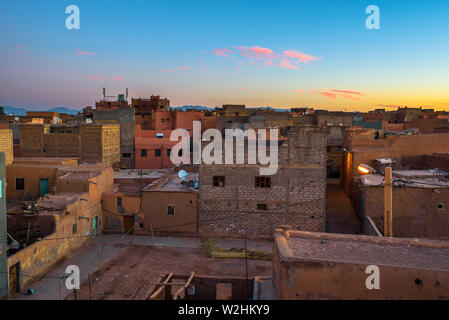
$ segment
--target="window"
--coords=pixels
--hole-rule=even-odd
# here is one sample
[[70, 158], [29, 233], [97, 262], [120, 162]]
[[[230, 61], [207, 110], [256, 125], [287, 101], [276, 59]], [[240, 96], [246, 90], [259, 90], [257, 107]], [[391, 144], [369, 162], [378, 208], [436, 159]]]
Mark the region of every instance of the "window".
[[439, 211], [440, 210], [444, 210], [445, 208], [445, 204], [443, 203], [438, 203], [437, 207]]
[[175, 213], [175, 206], [173, 205], [168, 205], [167, 210], [167, 214], [170, 215], [174, 215]]
[[216, 187], [224, 187], [225, 185], [225, 177], [223, 176], [214, 176], [213, 179], [213, 186]]
[[183, 149], [180, 149], [178, 152], [178, 156], [181, 157], [183, 156]]
[[165, 119], [163, 117], [161, 120], [161, 123], [165, 123]]
[[121, 198], [120, 196], [116, 198], [116, 205], [117, 207], [121, 207], [122, 205], [122, 196]]
[[271, 177], [256, 177], [255, 180], [255, 187], [258, 188], [271, 188]]
[[167, 156], [170, 156], [171, 154], [171, 149], [167, 149]]
[[261, 210], [266, 211], [267, 209], [267, 204], [257, 204], [257, 210]]
[[164, 138], [164, 133], [157, 133], [156, 136], [159, 140], [160, 139]]
[[155, 149], [155, 157], [161, 157], [161, 149]]
[[141, 157], [147, 157], [147, 149], [141, 149]]
[[76, 234], [77, 232], [77, 224], [76, 223], [72, 225], [72, 234]]
[[16, 190], [21, 191], [23, 191], [25, 187], [25, 179], [23, 178], [16, 178]]
[[131, 153], [124, 153], [122, 154], [123, 158], [131, 158]]

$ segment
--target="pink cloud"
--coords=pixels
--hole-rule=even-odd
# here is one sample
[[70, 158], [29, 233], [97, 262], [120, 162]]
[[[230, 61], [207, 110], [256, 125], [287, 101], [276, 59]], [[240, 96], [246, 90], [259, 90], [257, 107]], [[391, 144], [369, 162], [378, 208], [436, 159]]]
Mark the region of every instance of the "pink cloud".
[[327, 92], [326, 91], [318, 93], [321, 94], [321, 95], [332, 99], [336, 99], [337, 98], [337, 94], [332, 92]]
[[122, 80], [122, 77], [118, 76], [117, 76], [112, 79], [118, 82]]
[[294, 90], [298, 95], [299, 96], [303, 96], [303, 95], [305, 91], [301, 89], [296, 89]]
[[[286, 50], [278, 53], [269, 48], [257, 46], [247, 47], [249, 46], [238, 46], [237, 49], [243, 59], [238, 62], [239, 67], [247, 63], [243, 62], [248, 60], [251, 65], [270, 67], [273, 66], [295, 70], [299, 70], [299, 63], [308, 63], [311, 61], [316, 61], [322, 59], [294, 50]], [[213, 54], [227, 57], [231, 50], [227, 49], [214, 49]]]
[[104, 78], [102, 76], [94, 75], [93, 76], [92, 74], [91, 79], [96, 80], [101, 80]]
[[361, 95], [361, 96], [366, 95], [362, 93], [357, 91], [347, 90], [332, 90], [332, 92], [344, 94]]
[[217, 48], [215, 49], [214, 49], [212, 53], [218, 56], [220, 56], [227, 57], [231, 52], [232, 54], [232, 51], [228, 49], [224, 48], [220, 49], [221, 48]]
[[179, 69], [182, 70], [189, 70], [193, 68], [186, 66], [185, 66], [180, 66]]
[[259, 59], [267, 59], [271, 60], [276, 58], [279, 56], [270, 49], [269, 48], [257, 47], [259, 46], [249, 47], [240, 46], [236, 48], [240, 51], [241, 55], [248, 58]]
[[95, 52], [91, 52], [78, 50], [76, 51], [76, 55], [93, 55], [97, 54]]
[[294, 70], [298, 70], [300, 68], [296, 65], [292, 65], [288, 60], [284, 59], [281, 62], [281, 67], [290, 69]]
[[360, 96], [365, 96], [365, 94], [364, 93], [352, 90], [337, 90], [333, 89], [333, 90], [322, 91], [314, 90], [311, 92], [314, 94], [319, 94], [325, 97], [333, 99], [337, 99], [338, 97], [342, 97], [347, 99], [359, 101], [361, 100]]
[[317, 61], [318, 59], [318, 58], [299, 52], [295, 50], [288, 50], [283, 52], [286, 57], [297, 59], [299, 63], [301, 62], [305, 63], [309, 63], [311, 61]]
[[17, 44], [16, 47], [19, 48], [23, 48], [26, 46], [22, 44]]

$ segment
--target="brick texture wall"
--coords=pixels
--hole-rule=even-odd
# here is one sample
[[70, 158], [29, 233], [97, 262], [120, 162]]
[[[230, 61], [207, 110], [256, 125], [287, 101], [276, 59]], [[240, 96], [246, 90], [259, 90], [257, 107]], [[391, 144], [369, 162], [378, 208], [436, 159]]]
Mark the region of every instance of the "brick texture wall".
[[5, 154], [5, 165], [10, 165], [13, 161], [13, 134], [11, 129], [0, 129], [0, 152], [4, 152]]
[[[316, 129], [288, 132], [288, 139], [279, 148], [279, 167], [277, 173], [271, 177], [271, 188], [256, 187], [255, 178], [260, 175], [258, 165], [200, 165], [199, 230], [203, 233], [240, 233], [246, 231], [250, 235], [272, 236], [273, 230], [283, 225], [288, 225], [296, 229], [311, 231], [325, 231], [326, 167], [326, 153], [327, 137], [326, 133]], [[218, 187], [213, 185], [213, 176], [225, 176], [225, 187]], [[266, 210], [258, 210], [258, 205], [266, 205]]]
[[48, 125], [22, 125], [20, 143], [21, 156], [26, 157], [78, 157], [80, 162], [99, 162], [111, 166], [115, 163], [120, 162], [120, 124], [89, 124], [91, 125], [71, 126], [64, 126], [52, 127]]

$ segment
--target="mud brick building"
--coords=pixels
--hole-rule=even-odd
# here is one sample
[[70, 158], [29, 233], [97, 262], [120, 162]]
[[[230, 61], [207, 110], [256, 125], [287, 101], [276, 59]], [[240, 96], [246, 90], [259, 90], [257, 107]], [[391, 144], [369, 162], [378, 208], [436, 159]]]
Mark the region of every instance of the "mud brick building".
[[344, 130], [343, 147], [344, 145], [341, 181], [348, 195], [355, 175], [357, 178], [360, 174], [357, 169], [359, 165], [363, 163], [375, 168], [375, 160], [381, 158], [395, 159], [398, 163], [402, 163], [405, 158], [427, 155], [431, 155], [438, 152], [449, 152], [449, 133], [433, 134], [387, 135], [384, 131], [380, 131], [369, 129], [359, 129], [352, 128]]
[[[7, 217], [7, 233], [19, 243], [19, 248], [8, 250], [9, 290], [10, 297], [25, 289], [32, 278], [20, 276], [22, 274], [39, 275], [45, 272], [61, 259], [89, 242], [103, 231], [102, 195], [106, 192], [112, 192], [113, 186], [113, 170], [100, 164], [85, 164], [77, 165], [73, 159], [33, 158], [15, 159], [15, 163], [7, 167], [7, 180], [11, 181], [7, 187], [7, 193], [14, 195], [17, 191], [17, 180], [21, 179], [24, 185], [33, 187], [28, 189], [26, 197], [18, 197], [22, 199], [32, 199], [36, 201], [12, 201], [9, 205]], [[47, 193], [43, 195], [41, 182], [44, 178], [47, 182]]]
[[121, 163], [121, 168], [131, 169], [134, 168], [135, 157], [134, 154], [134, 143], [135, 137], [134, 132], [135, 120], [134, 109], [122, 109], [100, 110], [95, 109], [92, 112], [93, 121], [97, 123], [111, 121], [117, 121], [120, 125], [120, 141]]
[[13, 161], [13, 133], [11, 129], [4, 128], [0, 128], [0, 152], [4, 152], [5, 156], [5, 164], [7, 165], [12, 163]]
[[64, 125], [32, 124], [21, 124], [20, 152], [22, 157], [78, 157], [80, 163], [86, 162], [93, 163], [98, 162], [110, 166], [120, 162], [120, 124], [98, 124]]
[[165, 177], [147, 186], [142, 192], [142, 210], [144, 218], [143, 226], [148, 233], [151, 227], [157, 232], [163, 232], [174, 233], [178, 232], [185, 233], [196, 233], [198, 230], [197, 216], [198, 218], [198, 190], [185, 184], [178, 176], [176, 172], [170, 171]]
[[[393, 170], [393, 237], [449, 239], [449, 180], [443, 176], [424, 170]], [[356, 180], [351, 193], [351, 197], [354, 208], [362, 222], [366, 217], [370, 217], [380, 231], [384, 232], [384, 176], [379, 174], [367, 174]]]
[[[449, 253], [449, 242], [445, 241], [387, 238], [367, 236], [304, 232], [289, 230], [276, 230], [273, 257], [273, 284], [277, 299], [283, 300], [328, 299], [348, 300], [355, 299], [373, 300], [378, 299], [389, 300], [410, 299], [414, 300], [431, 299], [449, 299], [449, 261], [447, 257]], [[379, 280], [380, 288], [370, 290], [366, 288], [366, 281], [371, 273], [367, 274], [365, 269], [372, 264], [378, 267], [380, 275]]]
[[246, 230], [248, 235], [261, 236], [272, 236], [274, 229], [286, 224], [297, 229], [311, 231], [325, 231], [326, 173], [326, 160], [327, 130], [313, 127], [299, 129], [291, 128], [288, 133], [288, 139], [279, 142], [278, 155], [278, 172], [271, 176], [260, 176], [259, 169], [261, 165], [235, 164], [225, 164], [201, 165], [199, 170], [200, 182], [199, 211], [199, 229], [202, 234], [215, 233], [229, 233], [240, 234]]

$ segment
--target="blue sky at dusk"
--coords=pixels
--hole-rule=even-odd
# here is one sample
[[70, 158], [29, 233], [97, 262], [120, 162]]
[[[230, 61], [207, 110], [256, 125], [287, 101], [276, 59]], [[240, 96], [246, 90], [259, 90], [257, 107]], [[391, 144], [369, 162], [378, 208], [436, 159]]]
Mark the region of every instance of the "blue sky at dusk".
[[[433, 106], [449, 111], [449, 0], [371, 1], [344, 0], [323, 1], [211, 1], [97, 1], [20, 1], [0, 1], [0, 105], [40, 108], [63, 106], [78, 109], [92, 104], [102, 96], [101, 88], [105, 85], [108, 94], [122, 93], [128, 86], [131, 97], [146, 97], [155, 94], [170, 98], [172, 106], [187, 105], [215, 106], [230, 103], [287, 108], [308, 106], [333, 110], [366, 110], [381, 106]], [[80, 8], [81, 30], [67, 30], [65, 8], [73, 4]], [[367, 5], [377, 5], [380, 9], [380, 30], [368, 30], [365, 26]]]

